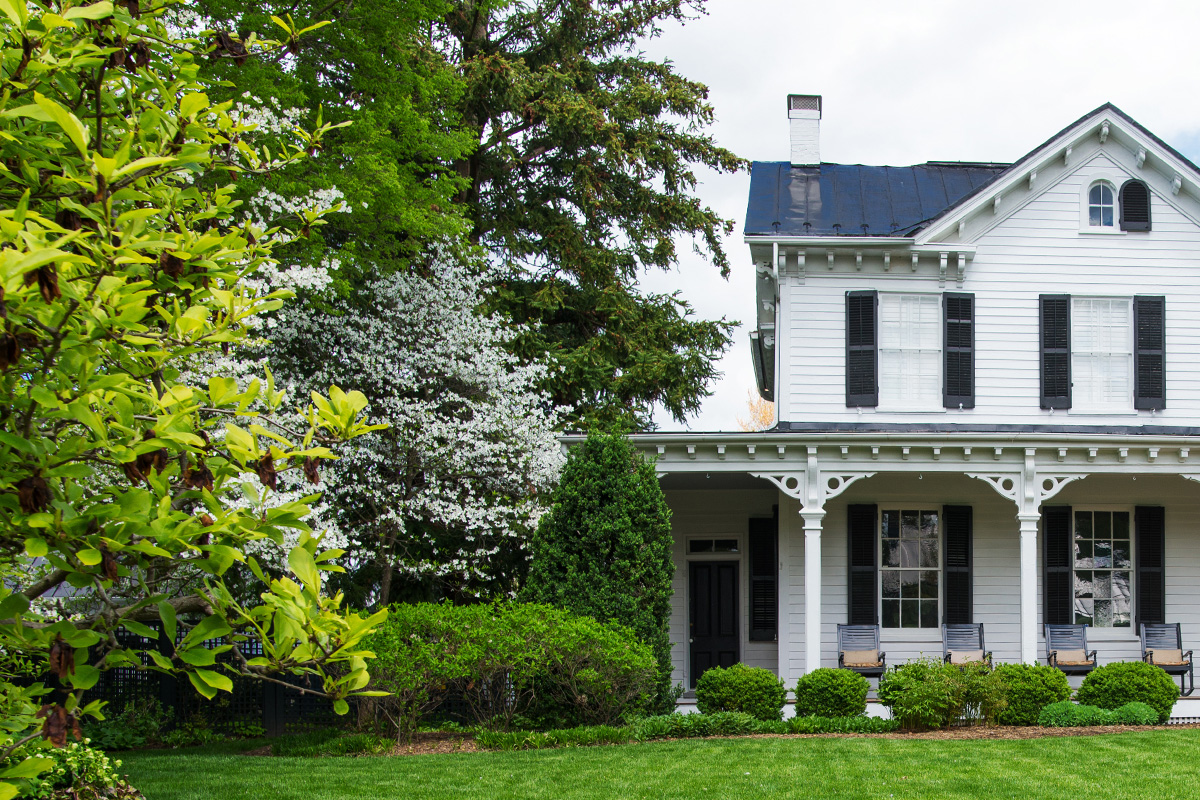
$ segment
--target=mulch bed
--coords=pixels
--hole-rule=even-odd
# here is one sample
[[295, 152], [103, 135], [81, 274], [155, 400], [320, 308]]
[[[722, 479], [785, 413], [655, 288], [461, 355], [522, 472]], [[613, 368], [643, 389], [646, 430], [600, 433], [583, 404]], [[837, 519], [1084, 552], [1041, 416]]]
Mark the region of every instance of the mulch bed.
[[[706, 737], [714, 739], [865, 738], [944, 740], [1016, 740], [1052, 737], [1084, 736], [1151, 731], [1200, 729], [1200, 724], [1151, 726], [1103, 726], [1059, 728], [1000, 726], [968, 726], [924, 732], [898, 732], [878, 734], [767, 734], [740, 736]], [[471, 736], [459, 733], [441, 732], [416, 733], [410, 743], [398, 744], [382, 755], [393, 756], [488, 752], [479, 747]], [[271, 750], [269, 745], [242, 753], [253, 756], [270, 756]], [[678, 740], [664, 739], [651, 741], [646, 744]]]

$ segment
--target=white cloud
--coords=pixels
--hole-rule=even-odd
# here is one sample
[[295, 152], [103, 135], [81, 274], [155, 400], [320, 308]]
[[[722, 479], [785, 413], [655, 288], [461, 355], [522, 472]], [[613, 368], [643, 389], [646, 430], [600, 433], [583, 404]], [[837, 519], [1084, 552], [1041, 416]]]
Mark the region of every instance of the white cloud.
[[[1095, 107], [1110, 101], [1189, 157], [1200, 152], [1200, 109], [1191, 103], [1200, 82], [1200, 50], [1190, 45], [1188, 33], [1200, 27], [1200, 5], [1180, 2], [1068, 2], [1016, 0], [1003, 4], [915, 0], [907, 2], [802, 3], [779, 0], [709, 0], [708, 15], [685, 24], [667, 26], [663, 36], [645, 44], [647, 56], [673, 60], [682, 75], [707, 84], [718, 119], [712, 131], [718, 142], [751, 161], [787, 159], [786, 94], [823, 94], [822, 159], [830, 162], [905, 165], [932, 160], [1014, 161]], [[682, 290], [701, 316], [748, 320], [753, 312], [753, 271], [741, 236], [749, 179], [746, 175], [706, 177], [699, 190], [704, 201], [738, 224], [726, 243], [734, 268], [727, 284], [713, 267], [687, 251], [677, 272], [646, 275], [642, 283], [648, 291]], [[689, 430], [734, 430], [753, 379], [744, 325], [721, 365], [725, 374]], [[665, 430], [681, 428], [663, 414], [658, 420]]]

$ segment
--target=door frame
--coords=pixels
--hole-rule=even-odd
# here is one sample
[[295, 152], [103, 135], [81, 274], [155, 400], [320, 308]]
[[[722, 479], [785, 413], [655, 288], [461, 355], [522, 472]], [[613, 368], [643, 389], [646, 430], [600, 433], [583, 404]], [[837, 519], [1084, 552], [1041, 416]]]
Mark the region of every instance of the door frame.
[[694, 665], [692, 650], [693, 641], [692, 630], [695, 621], [696, 611], [693, 577], [693, 566], [697, 564], [721, 565], [726, 564], [734, 566], [734, 589], [733, 593], [734, 615], [735, 663], [740, 662], [742, 651], [741, 597], [742, 577], [742, 562], [739, 536], [739, 553], [734, 553], [715, 554], [709, 557], [687, 558], [688, 578], [688, 605], [686, 667], [685, 683], [689, 691], [694, 690], [694, 685], [699, 676], [693, 675]]

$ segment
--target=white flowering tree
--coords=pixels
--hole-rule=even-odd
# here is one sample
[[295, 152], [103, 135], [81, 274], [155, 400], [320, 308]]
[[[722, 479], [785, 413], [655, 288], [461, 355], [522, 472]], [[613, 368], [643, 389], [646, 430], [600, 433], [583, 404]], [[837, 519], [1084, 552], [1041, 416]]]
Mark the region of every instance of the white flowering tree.
[[562, 458], [554, 431], [560, 415], [538, 388], [546, 373], [546, 366], [522, 364], [505, 349], [516, 332], [498, 318], [477, 313], [487, 276], [485, 268], [439, 249], [420, 273], [372, 280], [325, 312], [296, 309], [283, 311], [269, 333], [273, 343], [266, 349], [272, 369], [297, 393], [334, 384], [362, 392], [369, 400], [369, 422], [389, 426], [356, 440], [354, 449], [322, 470], [323, 502], [317, 510], [335, 523], [351, 551], [348, 566], [366, 592], [361, 600], [383, 605], [397, 597], [399, 582], [451, 597], [512, 593], [527, 563], [527, 538], [545, 509], [543, 503], [560, 470]]

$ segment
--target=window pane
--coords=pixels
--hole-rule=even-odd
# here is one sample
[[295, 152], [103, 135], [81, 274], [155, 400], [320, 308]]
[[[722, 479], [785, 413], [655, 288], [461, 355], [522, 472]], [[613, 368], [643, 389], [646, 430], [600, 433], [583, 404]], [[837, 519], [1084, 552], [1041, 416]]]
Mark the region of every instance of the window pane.
[[900, 566], [904, 568], [915, 568], [919, 565], [918, 561], [919, 543], [918, 541], [901, 540], [898, 544], [900, 549]]
[[1100, 205], [1101, 201], [1103, 185], [1101, 184], [1097, 184], [1090, 189], [1089, 194], [1089, 202], [1093, 205]]
[[689, 544], [689, 551], [692, 553], [708, 553], [713, 551], [713, 540], [691, 540]]
[[900, 573], [895, 571], [882, 571], [882, 594], [883, 598], [900, 598]]
[[1075, 545], [1076, 552], [1075, 559], [1075, 566], [1077, 569], [1082, 568], [1090, 568], [1094, 566], [1093, 561], [1093, 547], [1094, 543], [1091, 541], [1077, 541]]
[[1113, 528], [1113, 539], [1129, 539], [1129, 512], [1114, 512], [1112, 516]]
[[938, 533], [937, 524], [937, 516], [936, 512], [922, 512], [920, 516], [921, 524], [921, 536], [927, 538], [936, 538]]
[[1102, 208], [1101, 213], [1101, 220], [1100, 224], [1105, 227], [1113, 227], [1114, 212], [1112, 206]]
[[1091, 512], [1076, 512], [1075, 517], [1075, 534], [1077, 539], [1092, 539], [1092, 517]]
[[1093, 573], [1090, 571], [1076, 571], [1074, 582], [1074, 594], [1075, 598], [1089, 598], [1093, 597]]
[[1106, 600], [1111, 598], [1111, 573], [1106, 573], [1097, 572], [1093, 574], [1093, 595], [1095, 599], [1104, 599]]
[[901, 517], [901, 532], [902, 538], [908, 539], [917, 538], [919, 532], [918, 525], [919, 513], [915, 512], [902, 512]]
[[882, 515], [882, 534], [883, 538], [899, 538], [900, 534], [899, 511], [884, 511]]
[[882, 562], [884, 567], [900, 567], [900, 542], [896, 540], [886, 540], [882, 542]]
[[938, 596], [938, 571], [934, 570], [925, 570], [920, 573], [920, 598], [927, 599], [931, 598], [936, 600]]
[[1116, 568], [1131, 568], [1130, 549], [1129, 542], [1116, 541], [1113, 547], [1113, 566]]
[[937, 600], [922, 600], [920, 603], [920, 626], [923, 628], [933, 628], [937, 627]]
[[1094, 542], [1094, 568], [1112, 568], [1112, 543], [1109, 541], [1098, 541]]
[[896, 628], [900, 627], [900, 600], [884, 600], [882, 604], [882, 626], [886, 628]]
[[941, 402], [941, 359], [942, 337], [941, 298], [936, 295], [902, 295], [886, 293], [880, 296], [880, 393], [885, 402], [907, 405], [934, 406]]
[[899, 573], [900, 577], [901, 593], [902, 598], [919, 598], [919, 572], [914, 570], [905, 570]]
[[901, 627], [906, 628], [915, 628], [920, 627], [919, 608], [919, 601], [901, 600]]
[[939, 544], [937, 540], [924, 539], [919, 542], [920, 550], [920, 567], [932, 567], [936, 568], [939, 564]]
[[1111, 512], [1094, 512], [1094, 522], [1093, 537], [1096, 539], [1110, 539], [1112, 534], [1112, 516]]
[[1094, 626], [1099, 627], [1112, 627], [1113, 618], [1112, 617], [1112, 601], [1096, 599], [1094, 608], [1095, 616]]
[[715, 540], [713, 548], [714, 552], [733, 553], [738, 552], [738, 543], [736, 539], [720, 539]]
[[1093, 612], [1093, 600], [1089, 599], [1075, 599], [1075, 624], [1093, 624], [1094, 617]]
[[1072, 298], [1071, 332], [1072, 344], [1073, 395], [1080, 406], [1126, 408], [1132, 404], [1132, 303], [1127, 298]]

